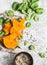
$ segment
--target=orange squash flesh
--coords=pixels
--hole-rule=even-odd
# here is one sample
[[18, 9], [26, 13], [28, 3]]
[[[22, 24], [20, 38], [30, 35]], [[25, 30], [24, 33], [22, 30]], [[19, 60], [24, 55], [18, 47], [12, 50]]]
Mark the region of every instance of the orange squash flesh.
[[0, 42], [2, 42], [2, 38], [0, 38]]
[[20, 22], [21, 25], [24, 25], [25, 21], [25, 19], [21, 19]]
[[[10, 48], [8, 49], [12, 49], [18, 46], [19, 43], [17, 41], [13, 40], [11, 40], [9, 36], [7, 36], [3, 38], [3, 40], [5, 47]], [[6, 40], [6, 38], [7, 38], [7, 39]]]
[[22, 25], [21, 24], [23, 23], [20, 24], [17, 20], [13, 18], [12, 20], [14, 28], [19, 31], [20, 30], [24, 30], [26, 27]]
[[[18, 21], [15, 18], [12, 18], [11, 23], [9, 22], [4, 24], [3, 30], [5, 31], [6, 36], [3, 37], [3, 38], [0, 38], [0, 41], [3, 41], [3, 43], [5, 45], [5, 47], [9, 48], [9, 49], [12, 49], [16, 47], [19, 45], [19, 42], [14, 39], [17, 39], [19, 36], [23, 36], [22, 33], [19, 32], [25, 29], [26, 27], [23, 25], [24, 24], [25, 20], [23, 19], [20, 20], [20, 22]], [[11, 24], [12, 23], [12, 25]], [[12, 26], [13, 25], [13, 26]], [[9, 35], [8, 35], [9, 34]]]
[[9, 32], [11, 27], [11, 25], [9, 21], [8, 23], [4, 24], [4, 28], [3, 29], [6, 35], [10, 33]]
[[16, 37], [22, 36], [22, 33], [21, 33], [14, 29], [16, 28], [12, 27], [10, 31], [11, 34], [15, 34]]

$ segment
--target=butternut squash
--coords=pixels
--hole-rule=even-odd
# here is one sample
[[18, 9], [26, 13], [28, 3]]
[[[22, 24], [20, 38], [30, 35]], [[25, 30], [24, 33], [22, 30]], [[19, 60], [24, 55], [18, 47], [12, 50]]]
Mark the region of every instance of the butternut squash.
[[20, 30], [24, 30], [26, 27], [22, 25], [21, 24], [23, 23], [20, 24], [17, 20], [13, 18], [12, 20], [14, 28], [18, 31]]
[[[22, 33], [19, 32], [25, 29], [26, 27], [23, 25], [25, 21], [24, 19], [21, 19], [20, 22], [14, 18], [12, 18], [11, 23], [9, 22], [4, 24], [4, 26], [3, 29], [5, 32], [7, 36], [4, 36], [3, 38], [0, 38], [0, 41], [3, 41], [3, 44], [5, 45], [5, 47], [9, 48], [9, 49], [12, 49], [16, 47], [19, 45], [19, 42], [14, 39], [17, 39], [19, 36], [23, 36]], [[12, 23], [12, 25], [11, 24]], [[9, 34], [10, 33], [10, 34]], [[8, 34], [9, 34], [9, 35]]]
[[19, 43], [13, 39], [9, 36], [7, 36], [3, 38], [3, 43], [5, 46], [6, 47], [10, 49], [12, 49], [18, 46]]
[[25, 19], [21, 19], [19, 23], [22, 25], [24, 25], [25, 21]]
[[12, 27], [10, 31], [11, 34], [15, 34], [16, 37], [23, 36], [21, 35], [23, 34], [18, 31], [13, 27]]
[[11, 26], [10, 22], [6, 23], [5, 22], [3, 29], [6, 35], [9, 34], [9, 33]]
[[0, 42], [2, 42], [2, 38], [0, 38]]

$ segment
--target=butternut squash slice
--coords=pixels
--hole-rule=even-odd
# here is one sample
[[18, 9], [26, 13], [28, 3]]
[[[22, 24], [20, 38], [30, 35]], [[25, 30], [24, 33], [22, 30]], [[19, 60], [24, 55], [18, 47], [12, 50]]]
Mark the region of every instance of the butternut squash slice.
[[20, 30], [24, 30], [26, 27], [20, 24], [17, 20], [13, 18], [12, 20], [14, 28], [18, 31]]
[[13, 39], [10, 38], [10, 36], [7, 36], [3, 38], [3, 44], [4, 44], [6, 48], [13, 49], [19, 45], [19, 43]]
[[15, 34], [16, 37], [23, 36], [21, 32], [20, 34], [19, 30], [18, 32], [13, 26], [10, 31], [11, 34]]
[[3, 29], [6, 35], [10, 33], [9, 32], [11, 27], [11, 23], [9, 22], [4, 24], [4, 28]]

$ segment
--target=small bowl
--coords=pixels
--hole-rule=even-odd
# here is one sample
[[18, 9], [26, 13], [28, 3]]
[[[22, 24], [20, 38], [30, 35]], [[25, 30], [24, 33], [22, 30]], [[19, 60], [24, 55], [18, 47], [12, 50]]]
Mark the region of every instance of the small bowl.
[[17, 54], [14, 59], [14, 65], [16, 65], [16, 62], [15, 61], [17, 57], [21, 54], [25, 54], [29, 57], [30, 57], [31, 64], [29, 65], [33, 65], [33, 59], [31, 55], [29, 53], [25, 52], [21, 52]]

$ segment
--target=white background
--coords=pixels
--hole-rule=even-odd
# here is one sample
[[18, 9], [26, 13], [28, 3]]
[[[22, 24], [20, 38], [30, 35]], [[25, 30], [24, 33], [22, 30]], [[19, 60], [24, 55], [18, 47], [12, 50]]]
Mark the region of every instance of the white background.
[[[47, 65], [47, 53], [46, 54], [46, 58], [40, 58], [38, 54], [40, 52], [47, 52], [46, 48], [47, 48], [47, 0], [40, 0], [39, 2], [39, 6], [44, 8], [45, 11], [44, 14], [39, 17], [41, 19], [37, 22], [35, 22], [31, 20], [32, 27], [29, 29], [31, 32], [33, 36], [34, 36], [37, 41], [38, 42], [32, 43], [36, 46], [36, 50], [34, 51], [29, 51], [26, 47], [26, 51], [31, 53], [31, 54], [33, 57], [34, 61], [34, 65]], [[11, 61], [14, 55], [12, 54], [10, 54], [6, 52], [1, 52], [0, 50], [0, 65], [12, 65], [12, 62]], [[22, 0], [0, 0], [0, 13], [2, 13], [6, 10], [12, 9], [11, 8], [12, 2], [15, 1], [22, 2]], [[23, 50], [24, 49], [25, 50], [24, 46], [22, 45], [24, 44], [20, 44], [20, 48], [21, 46]], [[25, 36], [24, 39], [26, 39]], [[30, 29], [31, 29], [32, 30], [30, 30]], [[27, 30], [26, 29], [26, 31], [27, 31]]]

